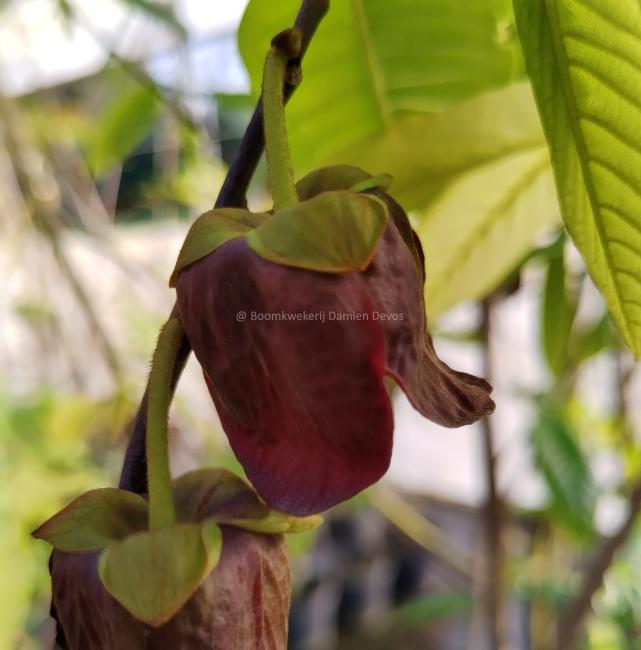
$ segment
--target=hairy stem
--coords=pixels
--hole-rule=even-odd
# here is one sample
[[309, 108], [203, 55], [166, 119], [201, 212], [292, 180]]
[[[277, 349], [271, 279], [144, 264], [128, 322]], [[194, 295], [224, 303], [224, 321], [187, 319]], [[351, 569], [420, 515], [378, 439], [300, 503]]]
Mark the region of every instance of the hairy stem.
[[275, 210], [282, 209], [299, 203], [295, 186], [293, 170], [287, 137], [284, 106], [284, 87], [289, 59], [297, 59], [300, 53], [300, 30], [290, 29], [282, 33], [273, 40], [272, 47], [267, 56], [264, 69], [262, 99], [264, 119], [265, 139], [265, 148], [269, 171], [269, 179]]
[[153, 360], [148, 386], [147, 431], [146, 439], [147, 447], [148, 476], [150, 515], [150, 529], [155, 529], [170, 525], [175, 522], [176, 516], [173, 499], [169, 464], [168, 441], [168, 416], [173, 392], [171, 384], [172, 369], [179, 350], [183, 331], [178, 319], [170, 319], [161, 329]]

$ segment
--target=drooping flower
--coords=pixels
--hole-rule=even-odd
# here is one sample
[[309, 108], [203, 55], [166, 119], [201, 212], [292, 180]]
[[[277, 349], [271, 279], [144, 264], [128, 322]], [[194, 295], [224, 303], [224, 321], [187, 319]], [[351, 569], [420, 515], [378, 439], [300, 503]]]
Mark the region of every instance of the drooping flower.
[[358, 168], [343, 166], [320, 169], [294, 185], [284, 120], [283, 88], [288, 60], [296, 58], [301, 35], [289, 29], [275, 39], [265, 65], [262, 102], [265, 121], [265, 141], [274, 212], [256, 213], [237, 208], [217, 209], [201, 216], [190, 229], [169, 283], [176, 287], [179, 320], [200, 364], [230, 444], [260, 496], [273, 508], [299, 515], [323, 511], [355, 494], [382, 477], [391, 460], [393, 415], [384, 380], [387, 375], [395, 379], [417, 409], [427, 417], [446, 426], [465, 426], [493, 410], [490, 386], [481, 379], [451, 369], [437, 357], [425, 323], [423, 253], [403, 209], [385, 191], [391, 179], [387, 176], [373, 177]]
[[177, 519], [171, 525], [149, 530], [149, 505], [142, 496], [112, 488], [96, 489], [81, 496], [42, 525], [33, 535], [54, 545], [51, 563], [53, 612], [57, 621], [60, 640], [68, 650], [85, 650], [189, 648], [207, 650], [214, 648], [285, 648], [290, 591], [290, 569], [283, 535], [312, 528], [320, 523], [320, 518], [297, 519], [269, 509], [246, 482], [223, 469], [202, 469], [185, 474], [171, 483]]
[[[379, 479], [389, 466], [392, 447], [392, 411], [384, 380], [387, 375], [396, 380], [417, 410], [432, 420], [450, 428], [472, 423], [493, 410], [490, 387], [484, 380], [451, 369], [437, 357], [425, 322], [423, 252], [403, 209], [378, 186], [383, 182], [354, 167], [341, 166], [317, 170], [296, 185], [301, 204], [269, 214], [215, 210], [202, 216], [191, 229], [174, 273], [180, 321], [197, 357], [229, 442], [259, 494], [273, 507], [296, 514], [319, 512], [348, 498]], [[208, 240], [208, 247], [193, 245]]]

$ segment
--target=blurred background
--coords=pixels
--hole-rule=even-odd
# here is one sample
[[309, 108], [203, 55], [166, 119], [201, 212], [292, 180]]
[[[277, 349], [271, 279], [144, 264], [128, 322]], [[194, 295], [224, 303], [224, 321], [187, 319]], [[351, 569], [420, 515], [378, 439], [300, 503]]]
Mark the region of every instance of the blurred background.
[[[559, 612], [584, 598], [592, 609], [577, 648], [641, 648], [641, 533], [634, 519], [640, 508], [639, 373], [621, 343], [575, 249], [563, 235], [547, 149], [525, 73], [509, 0], [362, 0], [348, 3], [335, 0], [305, 59], [302, 83], [287, 111], [297, 177], [318, 166], [340, 162], [395, 176], [391, 192], [408, 210], [427, 254], [427, 310], [439, 354], [454, 367], [485, 375], [495, 386], [496, 413], [490, 420], [457, 430], [445, 430], [417, 415], [401, 393], [395, 395], [395, 448], [391, 469], [382, 483], [328, 514], [319, 532], [290, 539], [295, 583], [289, 645], [295, 649], [436, 648], [440, 650], [553, 648]], [[212, 205], [259, 94], [262, 61], [272, 35], [293, 22], [297, 0], [91, 0], [0, 0], [0, 576], [0, 648], [54, 648], [49, 609], [48, 545], [30, 539], [30, 531], [83, 490], [117, 483], [129, 426], [141, 397], [157, 332], [174, 302], [167, 280], [189, 223]], [[191, 360], [179, 387], [172, 415], [172, 465], [176, 473], [207, 463], [241, 470], [228, 447], [196, 364]], [[254, 209], [269, 204], [264, 168], [258, 168], [248, 199]], [[617, 552], [598, 566], [608, 541]], [[597, 568], [595, 596], [584, 585]]]

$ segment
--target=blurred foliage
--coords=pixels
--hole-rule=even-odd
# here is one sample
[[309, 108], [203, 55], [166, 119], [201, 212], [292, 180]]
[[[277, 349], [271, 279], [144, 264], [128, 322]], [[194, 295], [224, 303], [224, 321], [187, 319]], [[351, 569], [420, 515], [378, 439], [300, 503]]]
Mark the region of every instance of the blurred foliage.
[[94, 124], [93, 133], [89, 136], [86, 154], [90, 169], [96, 177], [100, 177], [111, 168], [121, 162], [154, 127], [159, 108], [156, 94], [147, 88], [132, 84], [132, 89], [117, 94], [112, 102], [104, 108]]
[[581, 446], [576, 432], [572, 427], [568, 416], [556, 409], [548, 409], [544, 408], [531, 436], [535, 460], [545, 479], [551, 493], [551, 510], [559, 525], [568, 527], [581, 538], [589, 541], [593, 534], [593, 522], [595, 503], [595, 487], [586, 455]]
[[30, 538], [31, 531], [78, 493], [96, 485], [113, 483], [118, 470], [119, 454], [115, 452], [115, 432], [121, 433], [132, 415], [134, 405], [124, 394], [117, 394], [110, 400], [97, 401], [77, 395], [44, 391], [21, 400], [4, 391], [0, 395], [0, 485], [5, 486], [0, 496], [0, 509], [3, 525], [0, 531], [0, 568], [3, 578], [0, 588], [0, 599], [3, 605], [0, 629], [0, 648], [14, 648], [17, 631], [23, 629], [23, 636], [18, 647], [26, 649], [41, 648], [40, 636], [49, 606], [49, 582], [46, 568], [50, 551], [47, 545]]

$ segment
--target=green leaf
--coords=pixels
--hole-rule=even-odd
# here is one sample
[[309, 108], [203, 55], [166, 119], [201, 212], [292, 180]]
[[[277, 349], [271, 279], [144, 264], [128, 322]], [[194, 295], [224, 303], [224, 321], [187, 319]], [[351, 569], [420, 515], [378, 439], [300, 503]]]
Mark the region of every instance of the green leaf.
[[90, 491], [79, 497], [39, 527], [32, 535], [37, 538], [46, 540], [56, 549], [67, 552], [84, 552], [101, 550], [114, 541], [123, 539], [129, 535], [146, 529], [148, 521], [148, 505], [142, 496], [123, 490], [111, 488], [103, 488]]
[[181, 38], [185, 38], [187, 34], [186, 30], [183, 25], [179, 22], [172, 8], [168, 6], [149, 0], [122, 0], [128, 5], [143, 12], [149, 16], [163, 23], [177, 33]]
[[558, 221], [558, 212], [547, 152], [543, 146], [529, 151], [510, 154], [464, 175], [447, 189], [436, 203], [419, 218], [417, 232], [423, 244], [427, 262], [426, 303], [429, 314], [436, 315], [461, 301], [483, 297], [500, 284], [529, 250], [540, 232]]
[[263, 222], [269, 215], [262, 213], [255, 213], [239, 208], [220, 208], [208, 212], [202, 215], [192, 224], [181, 249], [175, 266], [169, 281], [169, 286], [174, 287], [180, 272], [189, 265], [201, 259], [232, 239], [244, 236]]
[[[304, 80], [288, 110], [288, 125], [295, 168], [305, 170], [329, 162], [333, 152], [350, 147], [369, 136], [384, 133], [401, 114], [439, 111], [478, 92], [503, 86], [522, 74], [522, 64], [509, 0], [398, 0], [394, 3], [375, 0], [334, 1], [310, 47], [304, 62]], [[248, 5], [239, 30], [239, 47], [252, 81], [254, 95], [259, 94], [263, 62], [272, 36], [292, 23], [300, 4], [299, 0], [253, 1]], [[389, 171], [396, 176], [393, 169], [378, 169], [376, 173]], [[415, 143], [407, 142], [408, 151]]]
[[400, 115], [382, 132], [334, 152], [328, 159], [329, 163], [351, 164], [373, 173], [387, 172], [394, 177], [393, 196], [407, 209], [424, 208], [438, 197], [444, 188], [464, 175], [489, 164], [516, 154], [532, 152], [545, 146], [545, 139], [530, 86], [524, 82], [479, 95], [461, 102], [438, 114], [412, 113]]
[[637, 357], [641, 354], [641, 191], [641, 6], [637, 0], [514, 0], [517, 23], [527, 66], [550, 148], [564, 221], [595, 283], [605, 298], [612, 316], [624, 339]]
[[548, 366], [556, 376], [560, 376], [568, 364], [569, 341], [576, 308], [576, 301], [571, 300], [567, 293], [566, 282], [565, 261], [562, 249], [560, 254], [551, 258], [547, 269], [542, 299], [542, 315], [541, 330], [543, 350]]
[[159, 104], [155, 94], [148, 88], [138, 86], [121, 94], [107, 107], [99, 118], [92, 137], [89, 142], [87, 153], [88, 162], [95, 176], [100, 176], [122, 161], [143, 139], [153, 129], [159, 110]]
[[325, 192], [294, 206], [281, 210], [247, 235], [248, 244], [256, 253], [273, 262], [284, 265], [330, 273], [360, 271], [368, 266], [374, 254], [379, 240], [387, 224], [387, 210], [383, 202], [374, 197], [341, 190]]
[[542, 414], [531, 435], [535, 461], [541, 471], [551, 493], [553, 510], [558, 516], [560, 523], [569, 527], [580, 536], [589, 537], [593, 532], [593, 519], [596, 493], [588, 461], [566, 416], [562, 413], [555, 410], [546, 410]]
[[139, 533], [109, 546], [101, 555], [98, 567], [100, 578], [107, 590], [137, 619], [155, 627], [169, 620], [186, 602], [217, 563], [222, 545], [222, 536], [217, 526], [210, 525], [205, 527], [193, 524], [182, 524], [147, 532]]
[[296, 533], [314, 529], [322, 523], [322, 517], [317, 516], [305, 517], [296, 517], [271, 509], [262, 502], [252, 487], [241, 478], [226, 470], [206, 468], [193, 471], [183, 475], [174, 481], [174, 501], [180, 522], [200, 522], [208, 520], [258, 533], [273, 534]]

